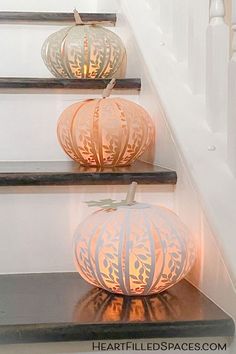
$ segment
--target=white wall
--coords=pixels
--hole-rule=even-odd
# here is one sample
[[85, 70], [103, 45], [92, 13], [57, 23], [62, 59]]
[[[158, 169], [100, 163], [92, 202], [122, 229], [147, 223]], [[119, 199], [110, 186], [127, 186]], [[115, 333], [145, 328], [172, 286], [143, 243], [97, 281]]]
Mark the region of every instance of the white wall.
[[234, 0], [229, 0], [232, 1], [232, 10], [233, 8], [232, 13], [232, 21], [234, 25], [236, 22], [236, 1]]
[[[155, 120], [160, 128], [159, 133], [160, 140], [157, 144], [155, 155], [155, 162], [177, 169], [178, 181], [175, 191], [175, 209], [194, 234], [199, 248], [199, 256], [194, 269], [190, 275], [189, 280], [236, 319], [236, 296], [234, 287], [228, 271], [230, 269], [232, 275], [233, 269], [229, 267], [228, 259], [230, 244], [229, 240], [234, 241], [229, 233], [233, 226], [232, 217], [236, 204], [232, 202], [235, 197], [234, 189], [229, 189], [229, 185], [219, 181], [219, 175], [224, 171], [226, 178], [230, 176], [222, 159], [225, 153], [221, 150], [222, 137], [218, 135], [214, 136], [210, 132], [205, 121], [205, 108], [202, 102], [204, 97], [200, 95], [193, 95], [183, 74], [186, 69], [186, 62], [178, 64], [172, 52], [173, 47], [164, 40], [165, 36], [158, 28], [157, 17], [153, 19], [153, 14], [147, 1], [121, 0], [123, 11], [127, 16], [138, 45], [138, 50], [142, 53], [143, 59], [141, 67], [148, 68], [149, 72], [147, 76], [152, 84], [148, 86], [144, 85], [140, 98], [140, 103], [148, 105], [150, 110], [154, 109], [156, 113]], [[227, 205], [227, 201], [223, 196], [223, 192], [231, 192], [231, 201]], [[217, 153], [207, 149], [217, 141]], [[235, 259], [231, 253], [231, 266]], [[145, 29], [141, 24], [146, 23]], [[224, 227], [227, 233], [223, 232]], [[221, 230], [217, 227], [221, 226]]]
[[84, 12], [97, 12], [98, 0], [49, 0], [51, 1], [45, 0], [0, 0], [0, 11], [31, 11], [35, 12], [40, 11], [45, 12], [43, 11], [62, 12], [71, 12], [76, 7], [79, 11]]
[[31, 11], [35, 12], [40, 11], [45, 12], [43, 11], [62, 12], [71, 12], [75, 7], [81, 12], [116, 12], [119, 8], [117, 0], [49, 0], [39, 0], [41, 1], [35, 0], [0, 0], [0, 11]]

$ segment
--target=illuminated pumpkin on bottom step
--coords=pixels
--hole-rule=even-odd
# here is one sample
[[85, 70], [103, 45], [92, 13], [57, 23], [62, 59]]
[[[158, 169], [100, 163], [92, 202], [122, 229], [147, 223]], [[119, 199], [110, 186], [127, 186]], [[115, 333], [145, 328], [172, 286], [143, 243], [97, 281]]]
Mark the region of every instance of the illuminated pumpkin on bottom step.
[[148, 295], [161, 292], [172, 286], [186, 276], [195, 261], [195, 250], [191, 234], [175, 213], [163, 207], [146, 204], [134, 203], [129, 205], [125, 202], [118, 203], [109, 200], [98, 203], [91, 202], [92, 206], [105, 204], [102, 209], [92, 214], [78, 226], [75, 239], [75, 255], [78, 271], [85, 280], [94, 285], [110, 292], [127, 295]]

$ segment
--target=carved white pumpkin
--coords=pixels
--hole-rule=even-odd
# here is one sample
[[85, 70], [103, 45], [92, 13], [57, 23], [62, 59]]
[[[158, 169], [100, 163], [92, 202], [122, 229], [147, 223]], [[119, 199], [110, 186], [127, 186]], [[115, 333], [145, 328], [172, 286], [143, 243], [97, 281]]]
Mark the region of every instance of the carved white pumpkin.
[[125, 76], [126, 62], [126, 50], [120, 38], [113, 32], [100, 26], [90, 25], [75, 25], [71, 27], [64, 28], [49, 36], [43, 45], [42, 50], [42, 57], [45, 64], [49, 70], [55, 77], [62, 78], [89, 78], [93, 79], [98, 78], [121, 78]]
[[125, 205], [121, 203], [115, 204], [111, 202], [110, 207], [94, 213], [81, 223], [76, 233], [75, 244], [75, 257], [78, 271], [85, 280], [94, 285], [110, 292], [127, 295], [148, 295], [164, 291], [185, 277], [191, 268], [195, 259], [195, 252], [192, 238], [188, 230], [175, 213], [163, 207], [136, 203], [132, 205]]

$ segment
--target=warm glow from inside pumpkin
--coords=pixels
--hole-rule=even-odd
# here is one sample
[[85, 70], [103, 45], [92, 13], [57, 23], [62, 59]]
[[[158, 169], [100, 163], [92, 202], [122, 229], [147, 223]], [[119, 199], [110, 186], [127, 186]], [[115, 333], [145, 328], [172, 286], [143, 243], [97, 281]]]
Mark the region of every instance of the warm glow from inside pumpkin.
[[137, 204], [108, 211], [101, 210], [93, 214], [82, 223], [77, 232], [75, 247], [76, 262], [80, 273], [89, 283], [115, 293], [129, 295], [148, 295], [166, 290], [184, 277], [190, 269], [195, 259], [195, 252], [191, 237], [187, 229], [175, 214], [169, 210], [161, 207]]
[[87, 77], [88, 68], [87, 65], [84, 65], [84, 77]]
[[120, 38], [113, 32], [101, 26], [89, 25], [67, 27], [49, 36], [42, 47], [42, 57], [45, 64], [50, 71], [55, 77], [72, 78], [88, 78], [92, 79], [101, 78], [123, 78], [125, 75], [127, 58], [125, 48]]
[[126, 166], [132, 164], [147, 148], [154, 141], [154, 126], [150, 116], [142, 107], [131, 101], [120, 98], [107, 98], [103, 99], [88, 100], [83, 102], [79, 102], [68, 107], [62, 114], [59, 120], [57, 129], [59, 142], [64, 150], [70, 157], [84, 166], [105, 167]]

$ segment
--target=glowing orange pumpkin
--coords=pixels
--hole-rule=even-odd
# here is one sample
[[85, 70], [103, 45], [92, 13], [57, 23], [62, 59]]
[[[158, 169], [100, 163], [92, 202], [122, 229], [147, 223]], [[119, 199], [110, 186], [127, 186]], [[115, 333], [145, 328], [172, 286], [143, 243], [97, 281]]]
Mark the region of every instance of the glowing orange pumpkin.
[[102, 98], [100, 99], [93, 99], [73, 104], [64, 111], [59, 119], [57, 132], [59, 141], [65, 152], [73, 159], [82, 165], [87, 166], [109, 167], [130, 165], [142, 154], [153, 141], [154, 133], [154, 126], [148, 113], [142, 107], [137, 104], [122, 98]]

